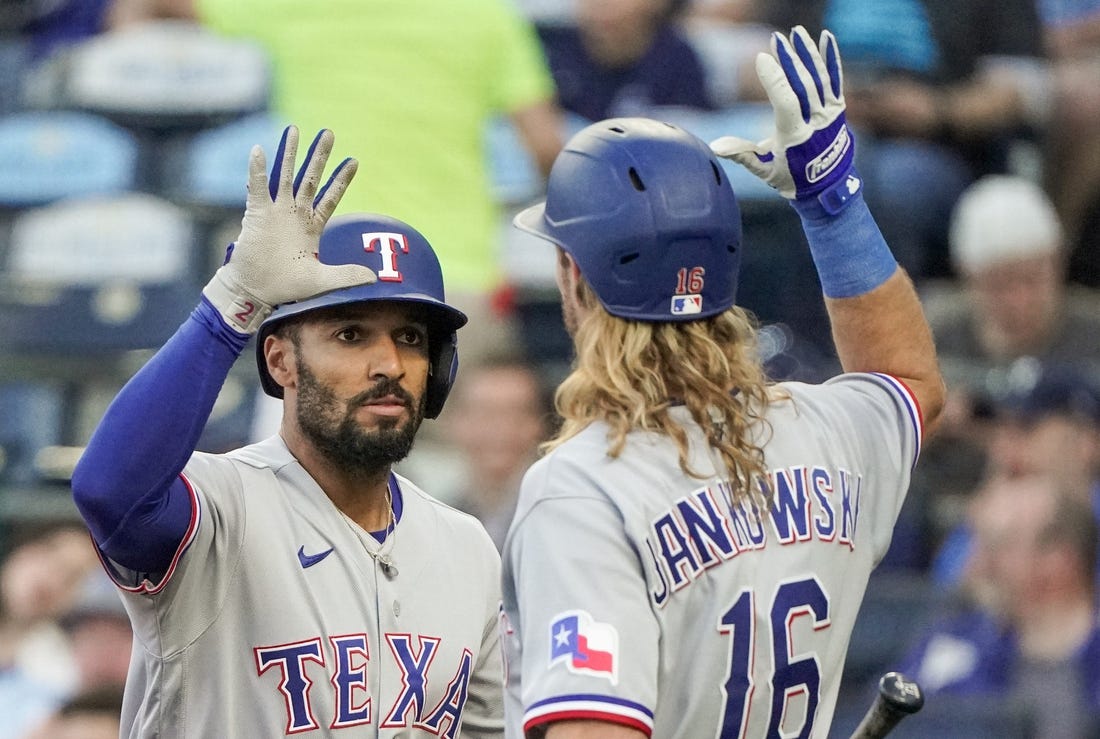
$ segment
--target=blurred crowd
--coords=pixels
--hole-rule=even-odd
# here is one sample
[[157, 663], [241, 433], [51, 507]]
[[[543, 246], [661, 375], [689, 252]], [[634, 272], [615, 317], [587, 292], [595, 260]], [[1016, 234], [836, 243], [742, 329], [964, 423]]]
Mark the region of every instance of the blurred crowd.
[[[473, 317], [459, 335], [461, 366], [451, 402], [398, 470], [443, 500], [480, 518], [500, 547], [508, 528], [520, 479], [554, 429], [553, 390], [571, 362], [553, 286], [553, 256], [508, 227], [511, 215], [540, 195], [544, 176], [562, 143], [589, 120], [642, 114], [676, 122], [701, 136], [766, 134], [770, 122], [752, 62], [776, 28], [832, 29], [844, 55], [847, 108], [869, 204], [892, 248], [922, 293], [950, 391], [944, 425], [926, 444], [891, 547], [868, 591], [868, 613], [894, 597], [913, 610], [910, 632], [857, 630], [859, 640], [881, 640], [875, 658], [882, 670], [903, 668], [961, 716], [967, 698], [1004, 702], [999, 716], [1040, 737], [1100, 737], [1100, 557], [1096, 538], [1100, 511], [1100, 0], [419, 0], [314, 4], [231, 0], [0, 0], [0, 737], [115, 737], [131, 641], [128, 620], [69, 501], [66, 477], [106, 400], [186, 314], [240, 220], [248, 147], [272, 144], [284, 121], [335, 129], [340, 153], [360, 157], [362, 170], [341, 209], [374, 209], [403, 218], [423, 230], [440, 254], [450, 299]], [[746, 222], [742, 300], [764, 327], [761, 348], [774, 379], [820, 381], [837, 371], [816, 279], [793, 210], [730, 171]], [[277, 415], [244, 361], [224, 389], [200, 448], [218, 451], [269, 435]], [[864, 675], [852, 676], [850, 714], [865, 708]], [[223, 140], [237, 145], [230, 159], [200, 158]], [[220, 175], [235, 183], [217, 192]]]

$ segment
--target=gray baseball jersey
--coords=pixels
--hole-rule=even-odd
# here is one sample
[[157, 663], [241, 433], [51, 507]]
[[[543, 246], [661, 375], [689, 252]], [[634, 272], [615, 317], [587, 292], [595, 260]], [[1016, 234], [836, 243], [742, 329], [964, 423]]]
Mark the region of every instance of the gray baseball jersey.
[[757, 428], [773, 490], [771, 515], [760, 518], [727, 502], [728, 482], [716, 476], [713, 458], [685, 408], [674, 409], [692, 439], [691, 469], [712, 476], [700, 480], [683, 475], [672, 440], [655, 434], [633, 432], [618, 459], [607, 456], [607, 425], [595, 423], [539, 461], [524, 477], [518, 511], [504, 548], [504, 582], [507, 736], [520, 738], [525, 728], [562, 719], [587, 718], [619, 723], [665, 739], [796, 737], [827, 737], [850, 635], [871, 570], [885, 554], [920, 446], [921, 420], [914, 396], [895, 378], [874, 374], [846, 374], [821, 385], [779, 384], [791, 397], [770, 405], [765, 417], [771, 429]]
[[[315, 731], [317, 735], [368, 737], [458, 737], [497, 737], [502, 736], [499, 557], [491, 540], [476, 519], [437, 502], [404, 479], [393, 476], [404, 502], [401, 520], [383, 544], [345, 518], [277, 437], [224, 455], [194, 454], [183, 473], [194, 497], [192, 527], [168, 573], [156, 587], [131, 588], [123, 595], [136, 633], [123, 717], [131, 737], [268, 737]], [[369, 552], [387, 554], [397, 571], [388, 576]], [[116, 572], [121, 583], [133, 574]]]

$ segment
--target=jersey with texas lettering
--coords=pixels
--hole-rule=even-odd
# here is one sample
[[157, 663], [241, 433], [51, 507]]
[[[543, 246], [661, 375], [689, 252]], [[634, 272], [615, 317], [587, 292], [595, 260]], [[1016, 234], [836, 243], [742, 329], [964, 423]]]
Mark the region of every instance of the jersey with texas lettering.
[[783, 383], [755, 433], [770, 474], [771, 508], [764, 516], [729, 502], [729, 481], [716, 474], [715, 457], [684, 407], [673, 409], [691, 437], [690, 469], [710, 477], [692, 478], [681, 472], [676, 446], [669, 437], [634, 431], [617, 459], [608, 456], [608, 426], [595, 423], [536, 463], [524, 478], [517, 512], [504, 549], [504, 622], [507, 735], [519, 739], [525, 729], [560, 720], [583, 717], [622, 724], [663, 739], [754, 739], [773, 736], [825, 738], [831, 722], [849, 638], [870, 573], [885, 554], [920, 446], [921, 420], [913, 394], [893, 377], [875, 374], [844, 374], [821, 385]]
[[[157, 583], [128, 588], [124, 597], [136, 634], [123, 715], [124, 737], [269, 737], [312, 732], [316, 736], [388, 737], [487, 737], [502, 735], [501, 662], [499, 643], [499, 559], [492, 541], [476, 519], [445, 506], [396, 475], [391, 480], [401, 498], [402, 516], [383, 544], [343, 516], [277, 437], [224, 455], [194, 454], [183, 473], [193, 495], [193, 525], [170, 570]], [[135, 575], [115, 569], [114, 574], [124, 587]], [[388, 557], [393, 567], [383, 568], [371, 554]]]

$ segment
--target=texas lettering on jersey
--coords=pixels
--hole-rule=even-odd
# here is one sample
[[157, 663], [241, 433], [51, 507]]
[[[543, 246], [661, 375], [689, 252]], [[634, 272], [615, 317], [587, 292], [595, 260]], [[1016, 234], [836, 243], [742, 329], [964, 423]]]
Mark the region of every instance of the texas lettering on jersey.
[[261, 676], [272, 672], [277, 677], [276, 688], [282, 695], [287, 710], [286, 734], [295, 734], [320, 728], [311, 697], [311, 687], [322, 678], [334, 686], [333, 720], [328, 728], [332, 730], [379, 723], [379, 728], [391, 729], [413, 727], [450, 739], [457, 737], [473, 665], [473, 655], [470, 649], [463, 649], [461, 658], [454, 672], [443, 674], [438, 665], [432, 672], [433, 680], [445, 681], [444, 697], [434, 706], [427, 705], [429, 671], [441, 642], [441, 638], [387, 633], [385, 639], [390, 649], [390, 655], [400, 672], [401, 692], [384, 713], [376, 717], [368, 678], [370, 658], [367, 634], [351, 634], [329, 637], [327, 648], [320, 637], [286, 644], [256, 647], [253, 651], [257, 672]]
[[690, 584], [706, 570], [730, 560], [743, 552], [764, 549], [769, 543], [769, 534], [781, 546], [814, 540], [830, 542], [853, 549], [858, 516], [862, 477], [843, 470], [831, 471], [821, 467], [796, 466], [771, 472], [772, 502], [770, 516], [760, 517], [745, 505], [730, 507], [728, 482], [720, 482], [715, 487], [707, 486], [677, 500], [671, 508], [652, 521], [646, 542], [661, 582], [649, 593], [655, 605], [662, 608], [672, 595]]

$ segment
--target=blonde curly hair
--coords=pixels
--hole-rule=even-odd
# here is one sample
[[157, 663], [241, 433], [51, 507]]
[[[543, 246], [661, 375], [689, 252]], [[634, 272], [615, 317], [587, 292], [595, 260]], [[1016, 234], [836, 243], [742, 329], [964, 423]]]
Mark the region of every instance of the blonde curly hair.
[[603, 421], [610, 426], [608, 455], [618, 457], [631, 430], [652, 431], [669, 437], [678, 445], [681, 470], [690, 477], [705, 478], [689, 467], [689, 442], [686, 430], [670, 416], [670, 408], [683, 403], [730, 474], [731, 506], [747, 503], [760, 512], [767, 509], [765, 491], [769, 489], [762, 446], [752, 443], [748, 428], [760, 421], [771, 397], [770, 384], [757, 357], [756, 321], [747, 311], [735, 306], [713, 317], [689, 322], [640, 322], [612, 316], [599, 305], [589, 285], [578, 284], [578, 301], [591, 308], [575, 330], [576, 357], [572, 370], [556, 391], [555, 404], [563, 422], [557, 435], [543, 445], [544, 452], [556, 448], [594, 422]]

